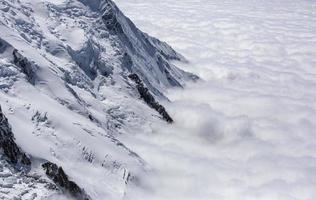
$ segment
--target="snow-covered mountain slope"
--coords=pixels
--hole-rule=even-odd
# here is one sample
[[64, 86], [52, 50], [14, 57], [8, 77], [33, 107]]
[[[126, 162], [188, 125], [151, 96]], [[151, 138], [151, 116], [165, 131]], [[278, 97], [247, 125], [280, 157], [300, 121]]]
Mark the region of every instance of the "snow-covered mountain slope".
[[[168, 87], [182, 87], [185, 81], [198, 79], [197, 77], [178, 68], [170, 62], [174, 60], [186, 62], [184, 58], [165, 43], [153, 38], [142, 32], [127, 18], [121, 12], [111, 0], [74, 0], [70, 1], [32, 0], [0, 0], [0, 104], [11, 125], [18, 146], [26, 152], [37, 165], [34, 170], [44, 176], [44, 170], [41, 166], [45, 161], [53, 164], [43, 165], [49, 178], [55, 179], [56, 174], [64, 180], [68, 178], [84, 190], [91, 199], [123, 199], [127, 188], [139, 185], [148, 168], [145, 161], [119, 140], [120, 135], [134, 134], [148, 128], [152, 122], [166, 124], [173, 121], [160, 103], [167, 100], [163, 94]], [[35, 193], [34, 199], [45, 199], [46, 193]], [[59, 165], [67, 175], [57, 174]], [[1, 160], [1, 166], [7, 165], [6, 161]], [[20, 197], [26, 191], [21, 190]], [[59, 182], [59, 187], [65, 184]]]
[[0, 199], [36, 199], [37, 196], [42, 197], [48, 199], [52, 199], [61, 195], [62, 195], [62, 191], [58, 189], [59, 188], [46, 178], [42, 176], [41, 169], [39, 174], [35, 162], [32, 166], [32, 161], [16, 143], [15, 138], [8, 120], [0, 108], [0, 176]]

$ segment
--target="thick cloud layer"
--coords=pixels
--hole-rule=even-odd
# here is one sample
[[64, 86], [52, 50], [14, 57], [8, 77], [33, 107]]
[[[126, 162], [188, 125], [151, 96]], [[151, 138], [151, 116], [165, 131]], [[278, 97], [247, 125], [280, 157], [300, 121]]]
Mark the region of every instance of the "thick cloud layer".
[[222, 1], [208, 0], [128, 0], [115, 0], [118, 4], [136, 23], [141, 29], [169, 43], [190, 60], [189, 64], [176, 63], [184, 69], [197, 74], [204, 80], [194, 84], [188, 84], [184, 90], [170, 90], [167, 95], [172, 101], [167, 107], [176, 122], [173, 126], [154, 124], [143, 133], [133, 136], [130, 146], [136, 150], [153, 169], [143, 183], [144, 190], [137, 192], [131, 191], [126, 195], [131, 199], [165, 199], [264, 200], [316, 200], [316, 35], [316, 2], [309, 0], [269, 0], [265, 1], [255, 0], [226, 0]]

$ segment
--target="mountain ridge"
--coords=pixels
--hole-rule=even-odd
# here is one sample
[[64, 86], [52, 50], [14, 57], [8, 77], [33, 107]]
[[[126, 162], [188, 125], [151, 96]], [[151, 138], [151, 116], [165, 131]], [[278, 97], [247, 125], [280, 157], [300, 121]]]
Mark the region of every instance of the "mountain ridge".
[[[142, 32], [127, 18], [123, 14], [111, 0], [93, 1], [50, 1], [8, 0], [1, 3], [0, 31], [0, 102], [4, 112], [11, 123], [17, 144], [38, 163], [48, 161], [63, 168], [68, 177], [83, 188], [92, 199], [123, 199], [127, 188], [141, 185], [142, 176], [146, 176], [148, 167], [144, 160], [119, 140], [125, 134], [134, 134], [147, 127], [153, 122], [161, 123], [172, 122], [172, 118], [162, 104], [169, 102], [163, 94], [166, 89], [172, 87], [183, 87], [186, 81], [195, 81], [198, 77], [177, 68], [171, 61], [176, 60], [185, 62], [185, 59], [168, 45]], [[30, 170], [45, 177], [39, 163]], [[98, 185], [90, 184], [97, 181]], [[44, 195], [39, 192], [36, 196]], [[137, 74], [137, 80], [133, 78]]]

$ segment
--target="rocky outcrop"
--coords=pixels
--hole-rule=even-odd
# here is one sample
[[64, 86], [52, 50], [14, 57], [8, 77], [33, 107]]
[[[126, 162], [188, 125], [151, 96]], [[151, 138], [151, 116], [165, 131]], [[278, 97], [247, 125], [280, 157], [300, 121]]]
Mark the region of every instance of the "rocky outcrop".
[[3, 113], [0, 106], [0, 153], [4, 153], [5, 159], [17, 169], [20, 170], [26, 170], [30, 168], [31, 162], [30, 158], [21, 150], [15, 142], [15, 139], [10, 126], [7, 119]]
[[26, 75], [29, 82], [33, 84], [35, 84], [36, 76], [35, 70], [33, 66], [27, 59], [28, 58], [23, 57], [18, 51], [19, 50], [14, 49], [13, 54], [13, 62], [16, 66], [20, 68], [22, 72]]
[[34, 84], [36, 79], [36, 75], [35, 70], [36, 72], [36, 67], [25, 57], [19, 53], [19, 51], [12, 46], [12, 45], [1, 38], [0, 39], [0, 58], [11, 58], [10, 61], [10, 63], [14, 64], [20, 71], [26, 75], [27, 79], [30, 83]]
[[59, 167], [55, 164], [50, 162], [47, 162], [41, 165], [46, 170], [46, 174], [49, 178], [53, 180], [53, 182], [66, 192], [67, 192], [76, 199], [79, 200], [90, 200], [90, 197], [86, 194], [84, 190], [79, 187], [75, 182], [69, 180], [68, 176], [66, 174], [62, 168], [63, 167]]
[[129, 77], [132, 80], [136, 83], [136, 86], [141, 98], [145, 101], [147, 105], [154, 109], [161, 115], [163, 119], [169, 123], [172, 123], [173, 121], [173, 120], [167, 112], [164, 107], [157, 102], [154, 97], [144, 85], [142, 81], [137, 74], [130, 74]]
[[9, 46], [10, 48], [10, 45], [5, 41], [0, 38], [0, 54], [4, 53]]

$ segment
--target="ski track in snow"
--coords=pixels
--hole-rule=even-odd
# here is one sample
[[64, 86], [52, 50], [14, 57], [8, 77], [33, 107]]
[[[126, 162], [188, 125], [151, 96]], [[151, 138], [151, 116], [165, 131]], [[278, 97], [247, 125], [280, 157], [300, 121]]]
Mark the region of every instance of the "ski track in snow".
[[127, 191], [127, 199], [151, 199], [246, 200], [316, 200], [316, 143], [315, 139], [316, 119], [316, 2], [311, 0], [269, 0], [265, 1], [253, 0], [225, 0], [221, 1], [209, 0], [183, 0], [179, 1], [167, 0], [115, 0], [120, 8], [144, 31], [167, 42], [190, 60], [189, 64], [178, 64], [184, 69], [195, 73], [205, 80], [195, 84], [188, 84], [185, 90], [172, 90], [167, 94], [174, 103], [166, 106], [176, 121], [175, 125], [167, 127], [154, 124], [142, 133], [127, 139], [121, 138], [133, 149], [153, 168], [152, 173], [143, 184], [145, 189]]

